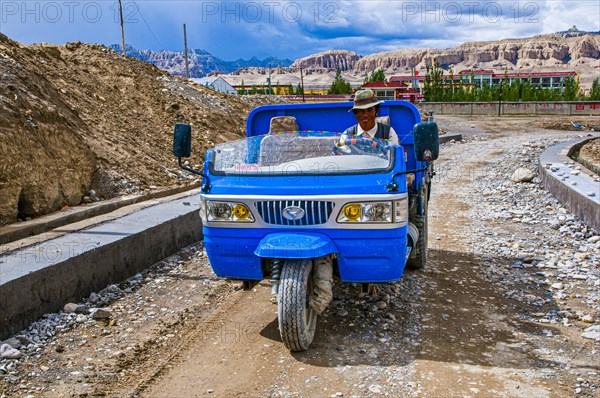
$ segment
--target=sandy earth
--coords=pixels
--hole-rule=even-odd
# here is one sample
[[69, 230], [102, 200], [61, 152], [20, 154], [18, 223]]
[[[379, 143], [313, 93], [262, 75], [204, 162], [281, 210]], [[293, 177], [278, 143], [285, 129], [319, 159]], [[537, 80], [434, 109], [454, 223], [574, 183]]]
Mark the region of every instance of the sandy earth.
[[[550, 301], [541, 308], [507, 296], [509, 289], [524, 292], [533, 297], [545, 297], [546, 286], [530, 282], [534, 271], [519, 270], [507, 280], [492, 272], [495, 265], [506, 268], [515, 259], [496, 257], [474, 250], [474, 228], [488, 228], [523, 240], [534, 236], [529, 226], [501, 220], [483, 221], [469, 216], [478, 204], [468, 199], [476, 194], [478, 178], [509, 149], [535, 139], [549, 140], [566, 132], [531, 129], [520, 120], [480, 119], [474, 122], [457, 117], [439, 117], [439, 123], [448, 131], [464, 132], [468, 142], [442, 147], [430, 205], [430, 261], [425, 271], [408, 271], [399, 283], [379, 285], [375, 296], [361, 294], [357, 286], [336, 283], [333, 302], [319, 319], [315, 341], [308, 352], [291, 353], [282, 345], [277, 328], [277, 310], [265, 281], [247, 293], [236, 283], [217, 279], [211, 271], [201, 243], [187, 248], [119, 286], [133, 290], [107, 305], [113, 316], [107, 321], [86, 320], [52, 338], [48, 346], [19, 365], [19, 373], [0, 378], [0, 396], [64, 397], [79, 396], [150, 397], [340, 397], [544, 397], [597, 396], [600, 385], [599, 344], [580, 338], [580, 329], [590, 325], [574, 319], [571, 326], [530, 321], [532, 313], [559, 307], [557, 302]], [[576, 296], [566, 298], [560, 306], [578, 308]], [[541, 224], [534, 229], [541, 235], [555, 233]]]
[[[56, 211], [63, 208], [128, 194], [144, 193], [192, 183], [194, 179], [180, 169], [172, 153], [172, 135], [175, 124], [181, 122], [193, 124], [194, 151], [200, 155], [218, 143], [238, 139], [244, 135], [246, 117], [251, 108], [274, 99], [230, 96], [201, 86], [184, 83], [184, 79], [172, 77], [152, 65], [120, 55], [103, 46], [76, 42], [65, 45], [21, 45], [0, 34], [0, 160], [0, 225]], [[190, 164], [202, 167], [200, 157], [190, 158]]]

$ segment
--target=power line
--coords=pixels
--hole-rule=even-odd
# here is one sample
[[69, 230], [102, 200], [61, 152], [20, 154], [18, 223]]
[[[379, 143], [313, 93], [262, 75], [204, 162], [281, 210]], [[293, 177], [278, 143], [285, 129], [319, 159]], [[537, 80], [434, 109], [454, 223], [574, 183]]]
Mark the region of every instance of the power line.
[[157, 41], [161, 48], [165, 48], [164, 47], [162, 43], [153, 32], [151, 28], [149, 26], [143, 15], [139, 6], [134, 0], [132, 0], [133, 4], [135, 4], [137, 13], [139, 14], [143, 22], [154, 39]]

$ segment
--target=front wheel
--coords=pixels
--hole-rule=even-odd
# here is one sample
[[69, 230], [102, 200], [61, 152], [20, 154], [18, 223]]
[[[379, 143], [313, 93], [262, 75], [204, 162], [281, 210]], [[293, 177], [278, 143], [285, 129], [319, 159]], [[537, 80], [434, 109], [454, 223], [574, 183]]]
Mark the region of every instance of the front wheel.
[[317, 312], [309, 306], [309, 298], [312, 293], [313, 285], [311, 274], [313, 269], [313, 261], [309, 259], [286, 259], [283, 266], [278, 293], [278, 324], [282, 340], [287, 348], [292, 351], [303, 351], [308, 349], [313, 340], [316, 328]]
[[417, 229], [419, 234], [418, 240], [415, 245], [415, 247], [408, 260], [407, 265], [408, 269], [423, 269], [427, 263], [428, 251], [428, 192], [423, 192], [421, 200], [423, 204], [423, 215], [415, 215], [412, 221]]

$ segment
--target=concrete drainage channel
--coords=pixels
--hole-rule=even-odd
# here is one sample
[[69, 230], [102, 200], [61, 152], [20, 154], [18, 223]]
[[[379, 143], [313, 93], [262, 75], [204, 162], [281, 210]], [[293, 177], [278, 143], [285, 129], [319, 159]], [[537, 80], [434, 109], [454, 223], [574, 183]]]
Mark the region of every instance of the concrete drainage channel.
[[189, 191], [196, 187], [200, 186], [199, 182], [188, 186], [159, 191], [148, 194], [136, 195], [107, 200], [89, 205], [70, 208], [53, 213], [40, 218], [24, 222], [12, 224], [0, 228], [0, 245], [8, 243], [31, 236], [37, 235], [62, 226], [105, 214], [109, 213], [126, 206], [174, 195], [182, 192]]
[[458, 133], [451, 133], [447, 134], [443, 134], [439, 136], [439, 143], [441, 144], [446, 143], [452, 141], [462, 141], [462, 134]]
[[201, 223], [198, 213], [199, 201], [198, 188], [171, 196], [149, 201], [118, 210], [114, 216], [100, 216], [64, 226], [47, 234], [10, 243], [0, 247], [0, 340], [13, 335], [44, 314], [59, 311], [68, 301], [77, 302], [94, 291], [98, 291], [115, 282], [122, 281], [184, 247], [201, 239]]
[[569, 157], [572, 148], [579, 147], [593, 139], [600, 138], [600, 134], [595, 136], [573, 140], [548, 148], [540, 157], [540, 176], [544, 186], [576, 216], [592, 227], [600, 233], [600, 177], [573, 160]]

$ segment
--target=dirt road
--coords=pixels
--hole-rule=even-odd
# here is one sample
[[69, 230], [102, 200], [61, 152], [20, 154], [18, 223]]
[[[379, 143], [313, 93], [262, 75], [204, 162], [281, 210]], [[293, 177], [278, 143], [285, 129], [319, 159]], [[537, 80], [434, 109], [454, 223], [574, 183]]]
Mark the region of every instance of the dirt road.
[[[518, 121], [506, 122], [500, 129], [496, 120], [471, 125], [458, 118], [445, 117], [445, 129], [468, 133], [466, 142], [446, 145], [440, 153], [430, 207], [430, 262], [424, 271], [408, 271], [399, 283], [379, 285], [375, 295], [360, 294], [359, 286], [335, 284], [333, 301], [319, 320], [315, 340], [308, 352], [291, 353], [282, 345], [277, 327], [277, 307], [272, 300], [268, 283], [262, 283], [249, 292], [242, 291], [238, 284], [219, 280], [212, 274], [201, 245], [193, 246], [154, 266], [150, 271], [112, 288], [115, 299], [105, 304], [112, 316], [104, 321], [81, 318], [50, 339], [48, 345], [7, 371], [0, 381], [0, 396], [4, 396], [229, 397], [377, 397], [544, 397], [597, 396], [600, 385], [599, 342], [581, 336], [583, 330], [599, 322], [600, 246], [593, 231], [573, 220], [536, 182], [520, 185], [509, 180], [511, 172], [522, 165], [535, 171], [537, 154], [547, 145], [572, 137], [573, 133], [554, 131], [524, 131]], [[563, 226], [570, 230], [551, 228], [551, 217], [565, 217]], [[561, 262], [579, 259], [565, 272]], [[563, 285], [564, 295], [556, 295], [557, 280]], [[587, 277], [571, 279], [571, 269]], [[560, 253], [571, 250], [569, 259]], [[556, 267], [549, 266], [557, 255]]]

